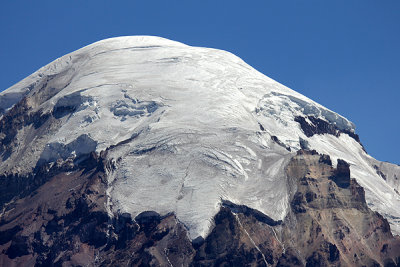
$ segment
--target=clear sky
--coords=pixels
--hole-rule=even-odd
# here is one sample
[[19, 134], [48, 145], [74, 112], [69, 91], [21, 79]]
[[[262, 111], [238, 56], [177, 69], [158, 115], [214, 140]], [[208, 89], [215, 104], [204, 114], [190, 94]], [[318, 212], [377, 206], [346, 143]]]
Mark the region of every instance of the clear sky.
[[170, 0], [112, 1], [106, 0], [86, 1], [48, 1], [14, 0], [1, 2], [0, 10], [0, 91], [7, 88], [56, 58], [96, 41], [106, 38], [125, 35], [157, 35], [192, 45], [218, 48], [232, 52], [266, 75], [343, 115], [355, 123], [362, 142], [370, 154], [380, 160], [400, 164], [400, 113], [399, 109], [400, 95], [400, 0], [340, 0], [324, 1], [320, 0], [276, 1], [261, 0], [257, 1], [221, 0]]

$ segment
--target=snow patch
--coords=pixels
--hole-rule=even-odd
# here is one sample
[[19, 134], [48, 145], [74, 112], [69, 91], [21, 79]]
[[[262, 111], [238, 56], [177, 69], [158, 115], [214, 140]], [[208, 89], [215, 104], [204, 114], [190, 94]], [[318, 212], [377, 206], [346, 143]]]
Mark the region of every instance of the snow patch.
[[83, 134], [75, 140], [70, 143], [66, 144], [58, 143], [50, 143], [46, 145], [43, 151], [37, 164], [39, 166], [45, 163], [54, 162], [60, 159], [65, 160], [70, 157], [75, 158], [88, 154], [96, 150], [97, 142], [91, 139], [87, 134]]
[[158, 104], [154, 101], [142, 101], [134, 99], [132, 99], [132, 100], [128, 102], [125, 100], [117, 100], [116, 102], [111, 104], [110, 112], [111, 111], [116, 116], [121, 117], [121, 120], [126, 120], [127, 115], [128, 116], [133, 117], [137, 117], [148, 116], [152, 113], [159, 108], [159, 104]]
[[[188, 227], [191, 237], [204, 236], [208, 233], [212, 218], [218, 212], [221, 198], [256, 209], [276, 220], [283, 220], [289, 208], [289, 200], [285, 167], [295, 151], [305, 146], [331, 156], [335, 164], [338, 157], [350, 162], [352, 175], [365, 189], [369, 206], [388, 218], [394, 232], [400, 233], [400, 224], [389, 216], [398, 217], [399, 200], [392, 186], [399, 183], [387, 184], [376, 172], [359, 144], [347, 135], [334, 136], [323, 135], [305, 136], [295, 118], [313, 116], [333, 124], [343, 131], [354, 132], [354, 125], [348, 120], [258, 72], [239, 58], [228, 52], [215, 49], [193, 47], [158, 37], [138, 36], [107, 39], [85, 47], [56, 60], [0, 94], [0, 115], [26, 95], [34, 112], [52, 113], [55, 121], [51, 128], [35, 129], [35, 133], [40, 133], [40, 146], [30, 147], [31, 132], [27, 126], [17, 133], [16, 151], [38, 150], [24, 155], [20, 161], [6, 162], [7, 167], [30, 172], [31, 162], [45, 162], [79, 156], [94, 150], [99, 152], [108, 148], [110, 158], [118, 167], [109, 175], [108, 202], [110, 212], [123, 211], [135, 215], [147, 210], [153, 210], [162, 213], [175, 212], [178, 219]], [[387, 174], [392, 167], [384, 165], [383, 169]], [[394, 173], [389, 177], [400, 177]]]
[[344, 130], [354, 132], [355, 128], [354, 124], [348, 120], [336, 113], [327, 109], [312, 101], [307, 101], [293, 95], [288, 95], [273, 91], [264, 96], [259, 105], [259, 111], [265, 116], [270, 116], [281, 123], [285, 126], [289, 126], [289, 123], [297, 116], [303, 116], [305, 115], [312, 116], [323, 119], [336, 126], [340, 130]]

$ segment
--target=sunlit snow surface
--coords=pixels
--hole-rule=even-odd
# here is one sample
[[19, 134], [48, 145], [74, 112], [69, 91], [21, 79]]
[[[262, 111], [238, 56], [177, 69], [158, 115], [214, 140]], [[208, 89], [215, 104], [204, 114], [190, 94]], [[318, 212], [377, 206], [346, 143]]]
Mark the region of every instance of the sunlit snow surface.
[[[42, 138], [37, 149], [18, 162], [5, 161], [0, 164], [3, 169], [13, 169], [26, 170], [27, 163], [54, 160], [63, 153], [84, 153], [94, 147], [99, 152], [113, 146], [108, 155], [109, 159], [114, 161], [117, 167], [109, 176], [109, 211], [129, 212], [135, 215], [146, 210], [154, 210], [163, 213], [174, 211], [179, 219], [188, 227], [192, 238], [207, 235], [222, 198], [260, 210], [276, 220], [284, 219], [288, 209], [289, 187], [284, 170], [287, 163], [299, 147], [300, 138], [307, 141], [311, 149], [348, 161], [351, 165], [351, 175], [365, 188], [368, 205], [390, 220], [393, 233], [400, 233], [400, 197], [389, 184], [378, 175], [372, 166], [371, 159], [356, 141], [344, 133], [338, 137], [327, 135], [316, 135], [308, 139], [294, 120], [295, 116], [313, 115], [336, 125], [339, 129], [354, 131], [354, 125], [346, 119], [258, 72], [237, 57], [227, 52], [215, 49], [192, 47], [176, 42], [156, 37], [139, 36], [114, 38], [95, 43], [56, 60], [7, 90], [0, 94], [0, 108], [7, 110], [25, 95], [31, 96], [44, 84], [43, 80], [55, 76], [57, 94], [35, 108], [45, 113], [66, 107], [74, 107], [73, 115], [60, 116], [61, 123], [57, 131]], [[288, 151], [271, 140], [271, 136], [275, 136], [293, 151]], [[52, 153], [62, 146], [63, 152]]]

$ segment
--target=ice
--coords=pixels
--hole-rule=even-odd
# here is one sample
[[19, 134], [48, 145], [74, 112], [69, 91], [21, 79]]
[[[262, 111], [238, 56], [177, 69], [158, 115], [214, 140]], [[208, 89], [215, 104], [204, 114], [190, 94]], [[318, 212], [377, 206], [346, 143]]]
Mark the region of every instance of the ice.
[[[218, 210], [222, 198], [258, 209], [276, 220], [282, 220], [287, 212], [288, 198], [284, 170], [285, 162], [290, 158], [290, 154], [285, 150], [275, 149], [267, 150], [248, 140], [248, 135], [256, 133], [243, 131], [232, 133], [209, 131], [203, 131], [199, 133], [184, 133], [181, 129], [168, 131], [164, 129], [161, 131], [143, 132], [124, 148], [126, 154], [117, 156], [123, 158], [113, 180], [113, 187], [110, 192], [113, 199], [113, 209], [138, 214], [144, 210], [155, 210], [162, 213], [166, 213], [172, 210], [176, 212], [178, 219], [188, 227], [191, 238], [195, 238], [200, 235], [204, 237], [208, 233], [212, 217]], [[257, 168], [259, 158], [263, 164], [263, 168]], [[241, 163], [246, 158], [246, 171]], [[241, 144], [235, 144], [235, 140], [241, 140]]]
[[[371, 158], [363, 149], [360, 144], [346, 134], [343, 134], [338, 137], [324, 134], [326, 135], [314, 136], [309, 139], [310, 148], [316, 150], [321, 153], [329, 154], [335, 165], [338, 159], [342, 159], [346, 161], [350, 164], [351, 177], [356, 179], [359, 184], [365, 189], [366, 198], [367, 202], [372, 210], [377, 211], [382, 215], [387, 218], [391, 226], [392, 233], [400, 234], [400, 194], [394, 190], [397, 186], [381, 178], [371, 163]], [[384, 168], [382, 169], [387, 173], [396, 168], [393, 166], [388, 170]], [[379, 161], [373, 160], [375, 164]], [[396, 173], [400, 173], [398, 168]], [[393, 171], [391, 175], [395, 175]]]
[[[400, 223], [393, 218], [398, 216], [399, 199], [394, 189], [398, 184], [384, 181], [373, 167], [374, 163], [357, 142], [346, 134], [338, 136], [324, 135], [305, 136], [294, 117], [311, 115], [333, 124], [339, 129], [354, 132], [355, 127], [349, 120], [265, 76], [231, 53], [216, 49], [193, 47], [158, 37], [135, 36], [107, 39], [82, 48], [54, 61], [0, 94], [0, 112], [5, 112], [24, 97], [28, 97], [32, 112], [51, 114], [54, 121], [48, 129], [27, 126], [19, 130], [14, 154], [0, 163], [0, 169], [4, 172], [9, 171], [28, 172], [37, 164], [87, 153], [93, 150], [98, 152], [108, 149], [108, 158], [117, 168], [108, 174], [109, 212], [129, 212], [135, 216], [143, 211], [152, 210], [161, 213], [175, 212], [178, 219], [188, 227], [191, 238], [208, 235], [213, 219], [223, 200], [257, 209], [276, 220], [284, 220], [289, 208], [289, 186], [285, 174], [286, 164], [300, 147], [300, 142], [321, 153], [329, 154], [335, 160], [341, 158], [351, 163], [351, 174], [365, 189], [369, 205], [390, 220], [393, 232], [400, 233]], [[386, 164], [381, 169], [394, 179], [396, 170]], [[15, 151], [26, 151], [22, 156]]]
[[96, 149], [97, 142], [93, 140], [86, 134], [83, 134], [75, 140], [70, 143], [65, 145], [60, 143], [51, 143], [47, 144], [38, 162], [38, 165], [41, 165], [41, 163], [52, 162], [57, 161], [57, 159], [61, 159], [65, 160], [72, 155], [73, 158], [88, 154]]

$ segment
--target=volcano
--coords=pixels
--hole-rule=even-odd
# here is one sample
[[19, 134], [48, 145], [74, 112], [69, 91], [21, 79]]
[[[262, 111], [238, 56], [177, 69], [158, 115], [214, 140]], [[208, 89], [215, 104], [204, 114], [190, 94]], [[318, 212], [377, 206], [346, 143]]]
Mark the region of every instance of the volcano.
[[351, 121], [262, 74], [231, 53], [215, 49], [195, 47], [158, 37], [144, 36], [110, 38], [95, 43], [57, 59], [0, 94], [0, 264], [4, 266], [308, 266], [396, 266], [400, 265], [400, 166], [379, 161], [367, 154]]

